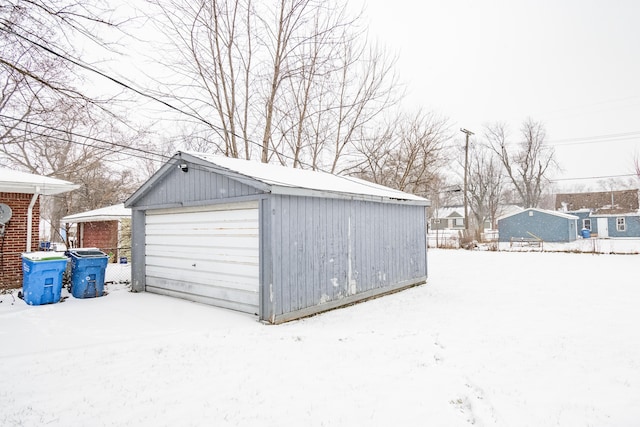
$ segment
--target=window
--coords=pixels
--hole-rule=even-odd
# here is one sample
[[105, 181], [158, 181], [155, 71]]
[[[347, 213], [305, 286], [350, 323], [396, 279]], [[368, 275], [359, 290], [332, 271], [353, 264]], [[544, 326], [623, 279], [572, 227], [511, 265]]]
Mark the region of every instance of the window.
[[464, 227], [464, 218], [455, 218], [454, 221], [454, 226], [459, 227]]
[[618, 217], [616, 220], [617, 231], [623, 232], [626, 231], [626, 225], [625, 218], [623, 217]]
[[583, 228], [591, 231], [591, 219], [584, 219], [583, 222]]

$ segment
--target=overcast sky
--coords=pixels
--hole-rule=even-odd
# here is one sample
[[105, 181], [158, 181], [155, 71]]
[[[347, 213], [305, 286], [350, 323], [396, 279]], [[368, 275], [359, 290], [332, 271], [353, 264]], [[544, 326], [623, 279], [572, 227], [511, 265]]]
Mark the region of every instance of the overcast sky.
[[456, 129], [463, 127], [481, 134], [484, 123], [502, 121], [510, 125], [515, 138], [524, 119], [530, 117], [545, 124], [548, 141], [555, 146], [558, 159], [564, 170], [557, 178], [576, 178], [631, 174], [633, 153], [640, 153], [640, 23], [640, 0], [589, 1], [567, 0], [518, 1], [510, 0], [479, 1], [475, 0], [440, 1], [384, 0], [363, 0], [372, 35], [399, 55], [398, 70], [408, 92], [407, 103], [438, 112], [450, 119]]

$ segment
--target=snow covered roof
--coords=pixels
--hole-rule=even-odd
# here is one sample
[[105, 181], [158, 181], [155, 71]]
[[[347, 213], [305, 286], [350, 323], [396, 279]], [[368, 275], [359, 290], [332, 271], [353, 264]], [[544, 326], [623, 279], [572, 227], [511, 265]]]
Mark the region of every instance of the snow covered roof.
[[564, 218], [569, 219], [579, 219], [579, 217], [574, 215], [564, 213], [556, 211], [542, 209], [534, 208], [529, 208], [518, 211], [500, 217], [498, 220], [500, 220], [529, 211], [533, 211]]
[[[401, 201], [425, 206], [429, 206], [430, 202], [424, 198], [377, 184], [353, 177], [334, 175], [330, 173], [292, 168], [283, 166], [214, 155], [206, 153], [190, 152], [179, 152], [163, 167], [165, 171], [176, 166], [180, 162], [185, 162], [204, 167], [211, 171], [224, 174], [232, 178], [271, 193], [304, 196], [338, 197], [359, 198], [364, 200], [381, 201]], [[129, 206], [142, 194], [164, 173], [162, 169], [128, 199], [125, 205]]]
[[276, 165], [219, 156], [204, 153], [186, 152], [184, 154], [196, 157], [221, 167], [241, 174], [269, 185], [272, 193], [291, 193], [291, 189], [306, 189], [327, 192], [360, 195], [367, 195], [391, 199], [421, 201], [428, 202], [425, 198], [356, 178], [331, 174], [330, 173], [293, 168]]
[[120, 204], [114, 205], [102, 208], [66, 216], [61, 219], [61, 223], [79, 223], [84, 222], [107, 221], [119, 220], [123, 218], [131, 218], [131, 208], [125, 208], [123, 203]]
[[68, 181], [58, 179], [14, 170], [6, 168], [0, 168], [0, 192], [17, 193], [35, 194], [52, 195], [71, 191], [80, 187], [80, 185], [74, 184]]
[[458, 217], [459, 218], [464, 217], [464, 207], [454, 206], [452, 207], [443, 207], [433, 211], [432, 218], [454, 218]]

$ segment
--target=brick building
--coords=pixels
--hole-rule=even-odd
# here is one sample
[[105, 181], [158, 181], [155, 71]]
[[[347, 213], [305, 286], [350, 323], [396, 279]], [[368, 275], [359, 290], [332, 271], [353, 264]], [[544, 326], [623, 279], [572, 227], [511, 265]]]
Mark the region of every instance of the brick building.
[[70, 235], [73, 236], [74, 246], [87, 248], [92, 247], [98, 248], [102, 251], [110, 255], [110, 262], [116, 262], [122, 257], [126, 257], [130, 260], [130, 244], [131, 234], [130, 229], [131, 209], [125, 208], [123, 204], [119, 204], [103, 208], [66, 216], [61, 221], [62, 223], [73, 224]]
[[20, 287], [22, 283], [22, 270], [21, 253], [38, 249], [39, 237], [40, 207], [40, 195], [52, 195], [71, 191], [79, 186], [66, 181], [17, 171], [0, 167], [0, 204], [9, 208], [4, 210], [11, 211], [11, 216], [4, 224], [0, 224], [0, 289]]

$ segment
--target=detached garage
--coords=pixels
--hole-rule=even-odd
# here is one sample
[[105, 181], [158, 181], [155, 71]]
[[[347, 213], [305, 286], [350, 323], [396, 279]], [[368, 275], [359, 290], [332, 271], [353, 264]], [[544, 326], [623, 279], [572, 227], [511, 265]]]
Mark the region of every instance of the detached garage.
[[134, 291], [148, 291], [254, 314], [262, 321], [278, 323], [317, 313], [368, 298], [424, 283], [427, 277], [426, 199], [354, 178], [191, 152], [179, 152], [129, 198], [125, 206], [132, 209], [132, 282]]
[[515, 242], [533, 238], [541, 242], [570, 242], [577, 239], [577, 223], [578, 217], [576, 216], [554, 211], [533, 208], [529, 208], [519, 212], [504, 216], [498, 219], [499, 237], [499, 242]]

